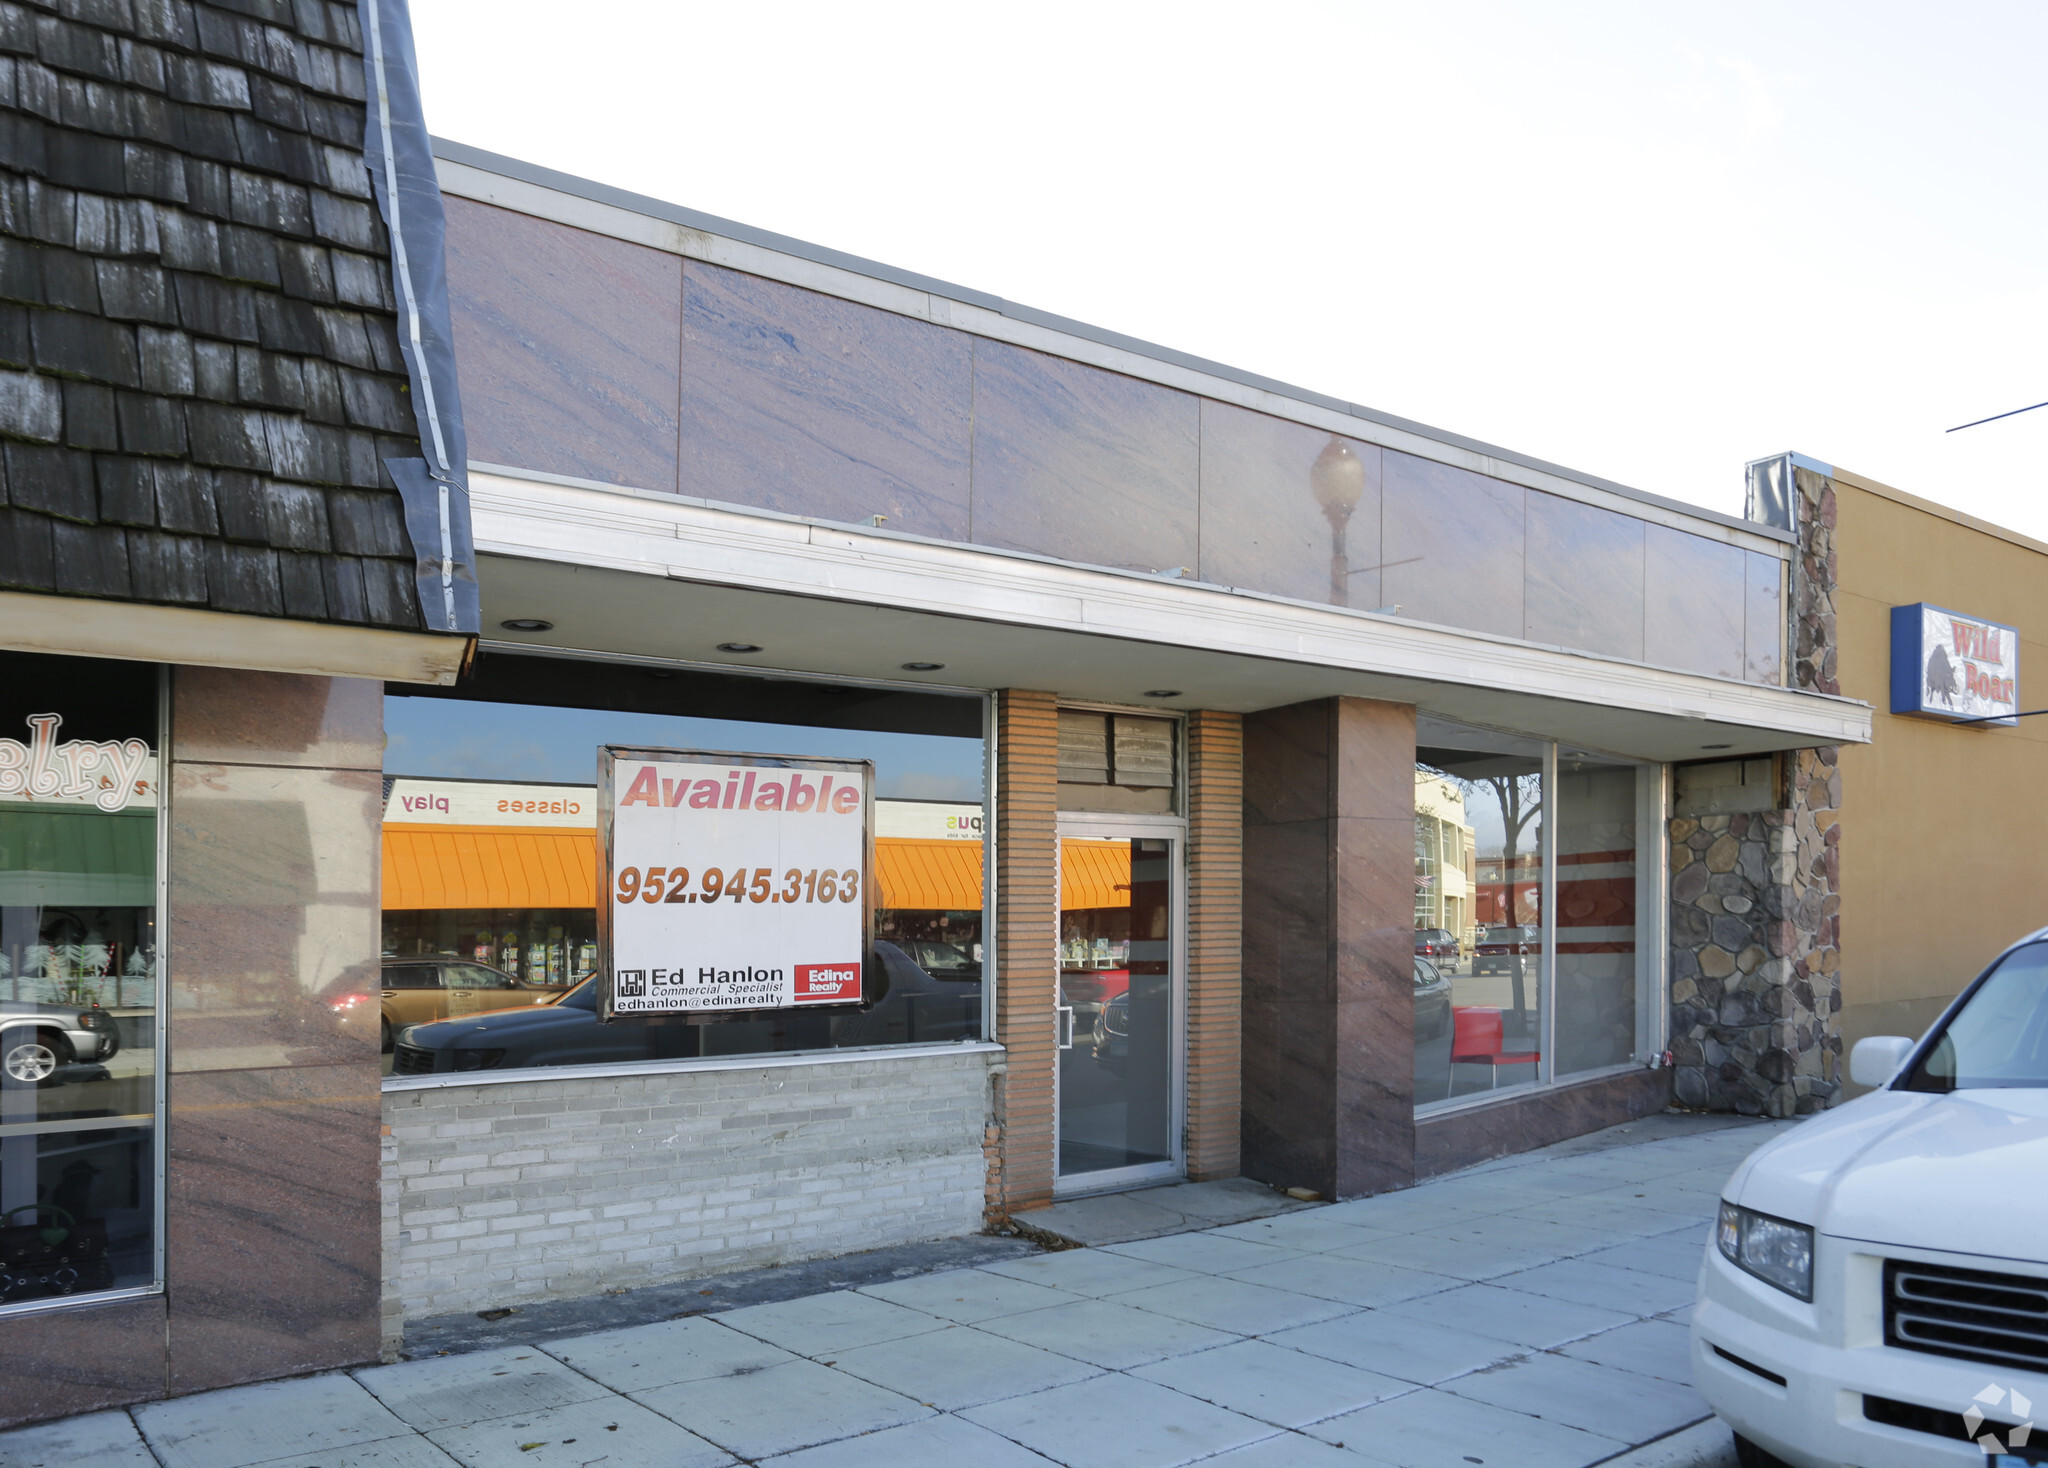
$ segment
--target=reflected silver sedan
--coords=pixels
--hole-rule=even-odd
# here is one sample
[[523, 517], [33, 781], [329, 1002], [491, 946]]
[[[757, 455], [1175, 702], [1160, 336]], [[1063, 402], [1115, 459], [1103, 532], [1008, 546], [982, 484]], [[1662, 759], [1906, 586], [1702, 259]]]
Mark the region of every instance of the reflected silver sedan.
[[113, 1016], [100, 1009], [64, 1009], [42, 1006], [31, 1009], [0, 1011], [0, 1074], [11, 1083], [41, 1085], [56, 1082], [60, 1068], [71, 1063], [104, 1061], [119, 1052], [120, 1042]]

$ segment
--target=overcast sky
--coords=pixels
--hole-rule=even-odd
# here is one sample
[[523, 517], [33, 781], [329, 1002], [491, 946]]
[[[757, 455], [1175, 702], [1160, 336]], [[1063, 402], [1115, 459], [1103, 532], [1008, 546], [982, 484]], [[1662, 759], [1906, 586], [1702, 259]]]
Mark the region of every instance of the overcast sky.
[[1716, 509], [1740, 513], [1743, 461], [1789, 448], [2048, 539], [2048, 409], [1950, 435], [1948, 427], [2048, 398], [2044, 365], [2048, 6], [2018, 3], [1445, 3], [1282, 3], [786, 4], [763, 0], [413, 0], [429, 124], [440, 135], [958, 283]]

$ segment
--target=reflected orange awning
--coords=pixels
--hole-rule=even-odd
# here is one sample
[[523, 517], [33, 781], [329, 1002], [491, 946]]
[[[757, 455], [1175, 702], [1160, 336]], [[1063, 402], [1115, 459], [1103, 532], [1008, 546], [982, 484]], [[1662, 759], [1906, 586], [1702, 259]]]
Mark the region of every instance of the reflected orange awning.
[[1061, 845], [1061, 909], [1124, 908], [1130, 907], [1132, 886], [1130, 848], [1128, 841], [1062, 840]]
[[982, 846], [978, 841], [940, 839], [876, 838], [876, 856], [883, 908], [899, 910], [949, 911], [980, 911], [983, 905]]
[[[597, 859], [595, 832], [538, 828], [385, 825], [383, 836], [383, 906], [388, 909], [455, 910], [459, 909], [594, 908]], [[876, 843], [883, 906], [896, 910], [979, 911], [982, 905], [982, 848], [979, 842], [932, 839], [881, 838]]]
[[383, 835], [383, 906], [387, 909], [415, 909], [594, 908], [597, 859], [595, 831], [532, 828], [385, 825]]

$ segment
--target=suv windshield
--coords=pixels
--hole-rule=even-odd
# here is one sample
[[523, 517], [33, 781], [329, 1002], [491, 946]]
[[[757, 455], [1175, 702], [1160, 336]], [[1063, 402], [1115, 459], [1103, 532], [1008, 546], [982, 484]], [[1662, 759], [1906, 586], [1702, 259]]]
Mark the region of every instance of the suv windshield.
[[1941, 1092], [1972, 1088], [2048, 1086], [2048, 943], [2033, 943], [2010, 952], [1948, 1023], [1935, 1045], [1915, 1068], [1904, 1089]]

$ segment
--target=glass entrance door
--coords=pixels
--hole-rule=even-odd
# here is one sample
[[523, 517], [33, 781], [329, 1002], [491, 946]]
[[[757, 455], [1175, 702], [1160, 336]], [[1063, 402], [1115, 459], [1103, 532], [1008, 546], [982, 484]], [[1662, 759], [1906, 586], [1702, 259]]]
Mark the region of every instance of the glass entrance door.
[[1178, 833], [1063, 825], [1061, 844], [1060, 978], [1056, 1017], [1058, 1046], [1058, 1178], [1065, 1187], [1106, 1187], [1177, 1174], [1180, 1082]]

